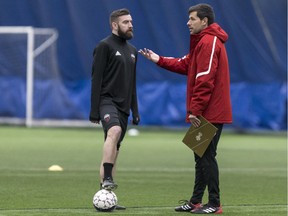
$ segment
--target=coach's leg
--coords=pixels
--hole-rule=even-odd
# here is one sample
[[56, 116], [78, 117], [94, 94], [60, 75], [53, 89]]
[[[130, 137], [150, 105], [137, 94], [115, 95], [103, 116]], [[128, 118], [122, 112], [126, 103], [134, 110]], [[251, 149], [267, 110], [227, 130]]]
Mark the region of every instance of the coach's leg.
[[198, 156], [198, 155], [194, 153], [195, 165], [195, 174], [194, 187], [192, 195], [191, 199], [190, 197], [190, 202], [194, 204], [202, 203], [202, 200], [203, 196], [207, 183], [205, 177], [205, 170], [204, 166], [205, 162], [205, 158], [204, 157], [202, 158]]
[[216, 157], [217, 153], [217, 148], [218, 144], [222, 131], [223, 124], [214, 124], [218, 129], [215, 136], [214, 137], [209, 146], [210, 153], [209, 162], [209, 166], [208, 170], [209, 170], [208, 180], [207, 184], [208, 184], [209, 204], [216, 207], [219, 207], [221, 203], [220, 202], [220, 198], [219, 179], [219, 170], [217, 161]]

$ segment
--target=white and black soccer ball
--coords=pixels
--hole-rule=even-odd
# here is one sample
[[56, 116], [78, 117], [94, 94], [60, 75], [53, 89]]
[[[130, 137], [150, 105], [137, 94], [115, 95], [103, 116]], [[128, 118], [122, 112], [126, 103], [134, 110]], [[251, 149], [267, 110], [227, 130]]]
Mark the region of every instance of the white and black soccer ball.
[[106, 212], [113, 211], [115, 207], [117, 204], [117, 198], [116, 194], [112, 191], [107, 190], [103, 189], [102, 189], [97, 192], [96, 193], [93, 198], [93, 205], [97, 211], [104, 211]]

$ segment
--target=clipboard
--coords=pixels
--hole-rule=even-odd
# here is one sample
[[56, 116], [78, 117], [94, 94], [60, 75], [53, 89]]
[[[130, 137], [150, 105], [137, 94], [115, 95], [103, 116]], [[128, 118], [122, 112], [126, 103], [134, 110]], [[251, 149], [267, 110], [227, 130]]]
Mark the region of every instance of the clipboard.
[[199, 117], [199, 118], [201, 122], [200, 126], [196, 128], [192, 124], [186, 133], [182, 141], [185, 145], [186, 145], [200, 157], [202, 157], [209, 145], [211, 141], [215, 135], [217, 130], [218, 130], [215, 126], [208, 121], [202, 116]]

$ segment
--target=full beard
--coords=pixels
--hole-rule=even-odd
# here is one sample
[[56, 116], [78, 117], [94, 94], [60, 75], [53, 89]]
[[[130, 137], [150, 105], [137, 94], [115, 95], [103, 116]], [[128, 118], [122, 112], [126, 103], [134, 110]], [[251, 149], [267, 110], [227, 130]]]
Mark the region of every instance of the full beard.
[[126, 40], [131, 40], [129, 39], [133, 38], [133, 30], [132, 29], [128, 30], [125, 32], [124, 32], [120, 29], [118, 29], [118, 35], [122, 38]]

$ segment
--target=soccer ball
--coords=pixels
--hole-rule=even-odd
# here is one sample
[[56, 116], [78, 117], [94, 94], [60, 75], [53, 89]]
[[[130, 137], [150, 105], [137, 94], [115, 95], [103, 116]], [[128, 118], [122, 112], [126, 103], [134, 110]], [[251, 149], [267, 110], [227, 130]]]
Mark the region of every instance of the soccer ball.
[[106, 212], [113, 211], [115, 207], [117, 204], [117, 198], [116, 194], [112, 191], [107, 190], [103, 189], [102, 189], [97, 192], [96, 193], [93, 198], [93, 205], [97, 211], [104, 211]]

